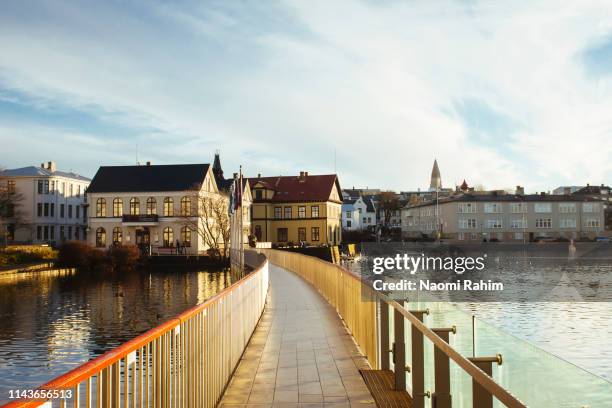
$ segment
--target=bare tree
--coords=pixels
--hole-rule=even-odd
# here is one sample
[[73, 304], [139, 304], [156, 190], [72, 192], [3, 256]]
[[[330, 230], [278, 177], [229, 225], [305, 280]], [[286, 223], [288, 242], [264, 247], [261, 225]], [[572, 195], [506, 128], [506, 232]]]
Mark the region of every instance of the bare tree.
[[197, 186], [190, 191], [187, 196], [189, 200], [188, 204], [181, 202], [180, 215], [183, 224], [191, 230], [196, 232], [206, 245], [222, 258], [227, 259], [229, 255], [230, 239], [230, 218], [228, 210], [229, 199], [227, 195], [222, 193], [211, 193], [203, 191]]
[[[20, 207], [24, 197], [22, 194], [15, 191], [15, 185], [10, 184], [8, 180], [0, 180], [0, 224], [4, 225], [3, 231], [0, 231], [0, 237], [6, 237], [5, 233], [8, 233], [10, 227], [14, 230], [23, 223], [23, 213]], [[4, 169], [0, 167], [0, 174]]]
[[401, 208], [400, 201], [396, 193], [392, 191], [384, 191], [380, 193], [379, 200], [379, 204], [380, 208], [383, 212], [384, 218], [384, 225], [389, 225], [391, 217], [393, 211], [399, 210]]

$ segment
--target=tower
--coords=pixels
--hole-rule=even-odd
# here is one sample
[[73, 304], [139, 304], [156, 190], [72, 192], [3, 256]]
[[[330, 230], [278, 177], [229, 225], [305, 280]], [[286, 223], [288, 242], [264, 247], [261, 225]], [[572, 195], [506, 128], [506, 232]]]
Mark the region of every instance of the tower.
[[431, 174], [430, 186], [429, 190], [432, 191], [440, 190], [442, 187], [441, 177], [437, 161], [435, 158]]
[[215, 155], [212, 170], [214, 175], [217, 182], [220, 180], [224, 180], [222, 166], [221, 168], [220, 157], [220, 153], [218, 149], [215, 153]]

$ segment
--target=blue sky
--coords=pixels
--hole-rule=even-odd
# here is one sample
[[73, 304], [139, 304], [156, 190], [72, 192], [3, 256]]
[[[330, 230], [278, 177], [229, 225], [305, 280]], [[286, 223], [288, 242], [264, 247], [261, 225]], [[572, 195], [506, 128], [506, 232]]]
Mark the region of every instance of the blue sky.
[[0, 2], [0, 166], [18, 167], [55, 159], [60, 168], [93, 176], [98, 166], [151, 161], [156, 164], [209, 162], [218, 148], [227, 174], [242, 165], [247, 174], [288, 175], [304, 170], [314, 173], [333, 173], [335, 162], [343, 187], [365, 186], [399, 190], [426, 188], [433, 159], [438, 158], [445, 187], [464, 180], [490, 188], [508, 188], [524, 184], [528, 191], [550, 190], [560, 185], [612, 184], [612, 6], [607, 2], [587, 1], [564, 5], [554, 2], [381, 2], [340, 0], [336, 1], [155, 2], [7, 1]]

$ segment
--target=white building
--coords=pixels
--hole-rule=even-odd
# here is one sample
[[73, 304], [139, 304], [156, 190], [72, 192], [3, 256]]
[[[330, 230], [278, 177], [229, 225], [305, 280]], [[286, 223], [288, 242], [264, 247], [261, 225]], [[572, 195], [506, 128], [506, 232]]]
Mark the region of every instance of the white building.
[[87, 204], [85, 191], [90, 183], [90, 179], [71, 172], [57, 171], [55, 162], [48, 162], [40, 165], [6, 170], [0, 173], [0, 183], [6, 183], [8, 191], [13, 191], [22, 198], [18, 205], [17, 211], [21, 212], [21, 218], [17, 226], [9, 221], [0, 226], [0, 230], [7, 238], [9, 243], [44, 243], [57, 244], [67, 240], [86, 240], [86, 208]]
[[89, 209], [89, 243], [99, 248], [107, 248], [114, 244], [134, 244], [151, 248], [152, 253], [170, 253], [175, 251], [176, 245], [185, 246], [187, 254], [202, 254], [209, 248], [200, 234], [194, 228], [203, 229], [202, 218], [198, 216], [200, 197], [225, 200], [224, 208], [227, 212], [227, 199], [220, 195], [210, 164], [168, 165], [152, 165], [148, 164], [140, 166], [101, 166], [92, 181], [88, 191]]
[[377, 223], [376, 213], [376, 205], [372, 197], [373, 196], [366, 195], [355, 198], [357, 199], [348, 198], [343, 201], [342, 210], [342, 223], [343, 229], [350, 231], [355, 231], [366, 230], [375, 227]]

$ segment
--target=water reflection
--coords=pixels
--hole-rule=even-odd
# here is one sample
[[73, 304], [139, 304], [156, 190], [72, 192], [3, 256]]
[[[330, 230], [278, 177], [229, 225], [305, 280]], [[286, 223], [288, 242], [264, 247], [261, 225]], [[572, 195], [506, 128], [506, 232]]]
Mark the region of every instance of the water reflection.
[[34, 387], [138, 335], [193, 306], [200, 303], [231, 284], [231, 273], [223, 271], [134, 273], [111, 278], [81, 273], [74, 270], [54, 270], [56, 271], [1, 275], [0, 281], [0, 402], [7, 400], [9, 389]]

